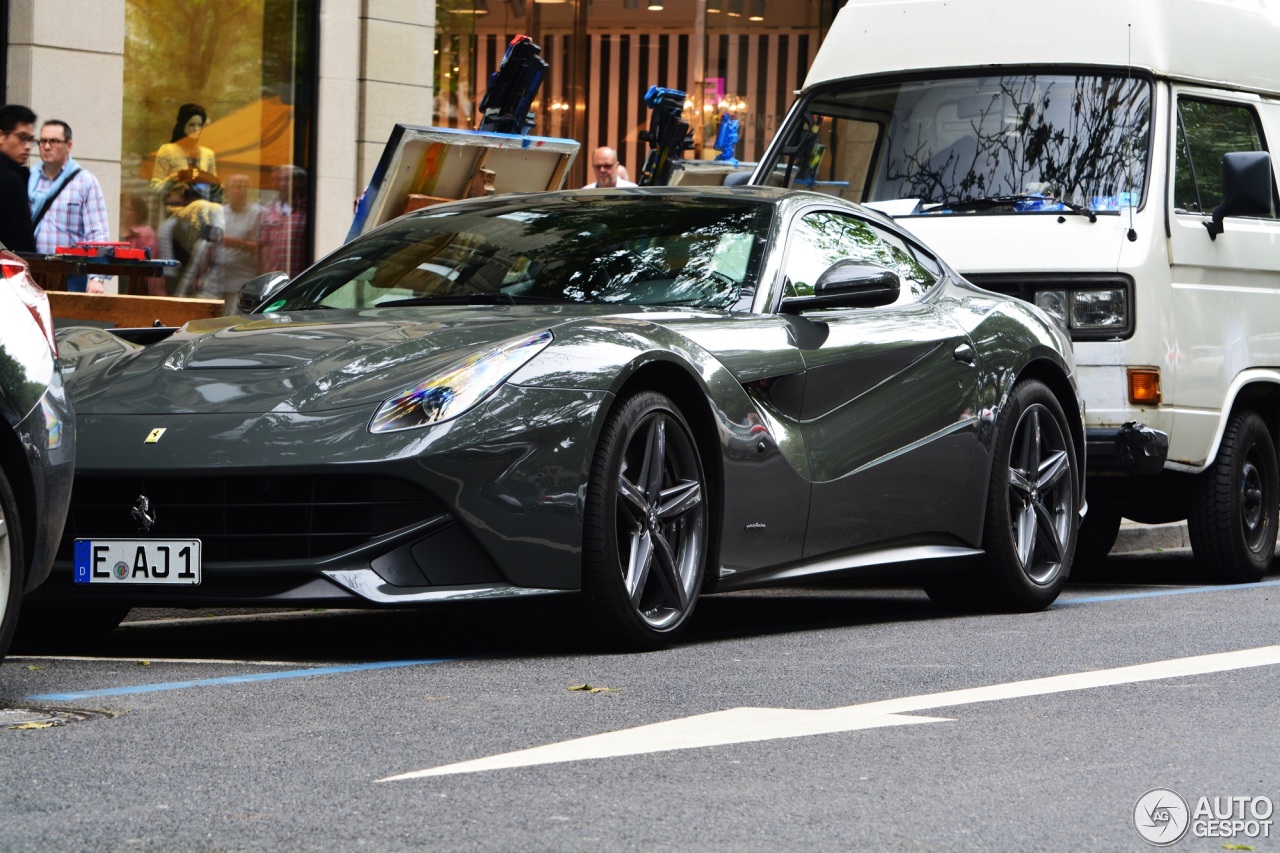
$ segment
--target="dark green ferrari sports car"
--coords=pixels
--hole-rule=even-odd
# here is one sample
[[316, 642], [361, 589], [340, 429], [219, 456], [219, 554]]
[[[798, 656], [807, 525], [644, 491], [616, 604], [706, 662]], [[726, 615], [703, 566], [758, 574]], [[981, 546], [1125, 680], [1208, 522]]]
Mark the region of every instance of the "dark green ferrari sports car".
[[1068, 337], [1038, 308], [974, 287], [886, 217], [821, 193], [743, 188], [639, 188], [493, 196], [424, 208], [359, 237], [263, 298], [251, 314], [164, 330], [63, 329], [58, 346], [77, 415], [79, 446], [72, 509], [53, 577], [35, 595], [78, 625], [114, 626], [132, 606], [400, 606], [442, 601], [576, 593], [602, 637], [623, 648], [656, 648], [677, 640], [702, 594], [903, 569], [945, 607], [1035, 610], [1051, 604], [1067, 579], [1083, 510], [1083, 426]]

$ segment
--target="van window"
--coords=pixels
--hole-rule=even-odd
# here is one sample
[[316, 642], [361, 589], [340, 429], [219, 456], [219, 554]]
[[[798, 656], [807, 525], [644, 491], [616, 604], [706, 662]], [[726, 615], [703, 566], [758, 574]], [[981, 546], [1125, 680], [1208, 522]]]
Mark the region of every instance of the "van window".
[[[1223, 201], [1222, 168], [1223, 155], [1230, 152], [1267, 151], [1256, 115], [1250, 106], [1179, 97], [1178, 108], [1178, 132], [1174, 194], [1174, 211], [1182, 213], [1210, 213]], [[1275, 218], [1274, 206], [1270, 218]]]
[[862, 219], [835, 211], [822, 211], [805, 214], [796, 225], [789, 240], [785, 269], [784, 296], [812, 296], [817, 279], [831, 266], [840, 260], [860, 260], [896, 271], [901, 281], [902, 288], [898, 303], [916, 301], [939, 281], [942, 267], [936, 260], [891, 232], [881, 229]]
[[1096, 74], [1071, 75], [1058, 72], [946, 78], [855, 86], [846, 81], [815, 91], [792, 117], [792, 125], [783, 131], [780, 159], [771, 163], [765, 182], [773, 185], [802, 186], [876, 206], [892, 215], [1055, 212], [1085, 207], [1098, 212], [1117, 212], [1127, 206], [1141, 206], [1150, 149], [1150, 80], [1139, 76]]

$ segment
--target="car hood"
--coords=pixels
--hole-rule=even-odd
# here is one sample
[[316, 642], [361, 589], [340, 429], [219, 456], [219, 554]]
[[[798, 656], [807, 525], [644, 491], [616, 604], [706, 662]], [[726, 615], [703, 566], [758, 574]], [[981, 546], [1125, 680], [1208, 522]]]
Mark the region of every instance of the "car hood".
[[379, 402], [421, 381], [461, 357], [509, 339], [531, 335], [583, 317], [617, 313], [611, 306], [536, 306], [490, 307], [445, 307], [351, 312], [315, 311], [192, 322], [162, 342], [139, 348], [116, 341], [115, 349], [103, 356], [100, 331], [86, 329], [83, 337], [98, 343], [93, 358], [76, 349], [76, 335], [64, 335], [59, 341], [65, 367], [70, 360], [68, 352], [81, 356], [69, 382], [79, 414], [142, 414], [156, 412], [307, 412], [361, 406]]

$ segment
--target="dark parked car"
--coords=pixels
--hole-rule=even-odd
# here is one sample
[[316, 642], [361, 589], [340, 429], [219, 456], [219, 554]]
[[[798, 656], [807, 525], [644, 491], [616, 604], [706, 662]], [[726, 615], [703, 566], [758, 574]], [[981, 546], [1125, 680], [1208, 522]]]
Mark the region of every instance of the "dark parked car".
[[700, 593], [852, 575], [893, 564], [918, 571], [930, 594], [947, 605], [1033, 611], [1052, 603], [1068, 574], [1082, 510], [1082, 426], [1068, 338], [1033, 306], [973, 287], [887, 218], [825, 195], [776, 190], [653, 188], [502, 196], [438, 205], [405, 216], [349, 243], [274, 293], [250, 316], [191, 323], [162, 340], [143, 344], [100, 330], [64, 330], [59, 345], [78, 414], [80, 456], [72, 513], [54, 577], [38, 594], [71, 612], [110, 623], [132, 606], [385, 605], [579, 592], [595, 625], [620, 645], [647, 649], [672, 642], [686, 625]]
[[0, 432], [0, 660], [7, 651], [16, 629], [24, 592], [39, 585], [49, 575], [68, 510], [74, 465], [74, 422], [58, 366], [49, 301], [44, 292], [32, 281], [25, 261], [0, 248], [0, 410], [5, 426]]

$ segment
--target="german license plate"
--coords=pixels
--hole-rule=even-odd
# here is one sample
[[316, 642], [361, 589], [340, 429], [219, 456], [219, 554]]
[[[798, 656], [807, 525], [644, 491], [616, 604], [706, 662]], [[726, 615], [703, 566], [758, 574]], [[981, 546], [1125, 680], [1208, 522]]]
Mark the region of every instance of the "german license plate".
[[76, 539], [75, 543], [74, 578], [75, 583], [162, 584], [195, 585], [201, 583], [201, 541], [197, 539], [161, 539], [139, 540], [107, 539]]

